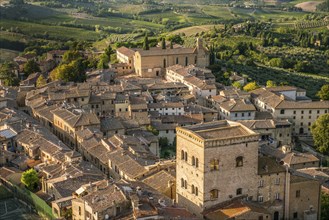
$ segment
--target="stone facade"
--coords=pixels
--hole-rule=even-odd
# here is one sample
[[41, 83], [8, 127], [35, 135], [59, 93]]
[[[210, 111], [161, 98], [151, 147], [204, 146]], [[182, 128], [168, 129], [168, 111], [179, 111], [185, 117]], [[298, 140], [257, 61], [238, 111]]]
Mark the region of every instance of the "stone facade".
[[[176, 168], [177, 175], [176, 179], [177, 191], [177, 203], [187, 207], [194, 214], [199, 215], [204, 210], [232, 198], [247, 195], [256, 197], [256, 190], [251, 187], [257, 184], [257, 175], [256, 171], [258, 164], [258, 135], [252, 131], [237, 123], [224, 121], [220, 121], [215, 123], [216, 128], [209, 129], [206, 127], [200, 130], [207, 130], [200, 133], [210, 131], [216, 137], [208, 138], [203, 138], [196, 132], [189, 130], [189, 128], [194, 129], [193, 125], [186, 128], [177, 128], [177, 156]], [[244, 134], [231, 137], [226, 137], [226, 133], [230, 131]], [[210, 125], [214, 123], [207, 123], [203, 125]]]
[[156, 77], [161, 76], [165, 74], [165, 69], [170, 66], [178, 64], [183, 66], [187, 66], [193, 64], [199, 67], [205, 67], [209, 65], [209, 55], [208, 50], [204, 47], [201, 39], [197, 39], [197, 44], [195, 48], [175, 48], [171, 49], [169, 48], [165, 49], [157, 48], [150, 48], [150, 50], [136, 50], [133, 60], [134, 60], [134, 67], [137, 74], [142, 77]]

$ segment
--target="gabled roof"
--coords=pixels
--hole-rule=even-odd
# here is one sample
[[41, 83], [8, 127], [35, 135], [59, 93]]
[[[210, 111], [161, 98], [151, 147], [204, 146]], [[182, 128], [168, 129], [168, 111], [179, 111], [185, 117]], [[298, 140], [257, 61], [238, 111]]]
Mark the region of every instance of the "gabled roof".
[[128, 56], [126, 57], [130, 57], [134, 56], [135, 52], [133, 49], [130, 49], [126, 47], [123, 46], [119, 48], [118, 47], [116, 51], [122, 54]]
[[66, 109], [63, 109], [59, 108], [50, 112], [52, 112], [52, 113], [66, 122], [72, 127], [74, 128], [77, 127], [100, 124], [100, 122], [96, 114], [92, 113], [88, 113], [82, 112], [82, 113], [77, 115], [73, 113]]
[[285, 163], [291, 165], [307, 163], [314, 162], [319, 162], [319, 159], [312, 154], [310, 153], [301, 153], [291, 152], [287, 154], [286, 154], [284, 158], [281, 160]]
[[224, 219], [233, 219], [238, 217], [249, 213], [270, 214], [266, 209], [256, 204], [240, 199], [236, 199], [226, 202], [224, 202], [209, 209], [203, 212], [207, 219], [211, 220]]
[[230, 100], [225, 101], [220, 104], [220, 107], [226, 110], [226, 111], [233, 112], [237, 112], [252, 111], [256, 111], [256, 109], [254, 105], [251, 102], [239, 99], [234, 100], [232, 99]]
[[124, 174], [125, 175], [132, 179], [134, 179], [140, 177], [148, 171], [142, 166], [134, 159], [124, 150], [115, 150], [117, 151], [112, 152], [108, 155], [111, 162], [117, 166], [119, 170], [123, 172]]

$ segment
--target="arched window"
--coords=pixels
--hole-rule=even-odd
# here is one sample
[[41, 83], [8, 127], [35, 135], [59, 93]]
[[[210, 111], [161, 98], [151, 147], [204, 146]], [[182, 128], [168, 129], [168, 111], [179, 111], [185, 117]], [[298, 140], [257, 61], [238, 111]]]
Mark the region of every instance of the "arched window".
[[195, 165], [197, 169], [199, 165], [199, 163], [198, 158], [195, 159]]
[[188, 181], [184, 180], [184, 188], [187, 189], [187, 182]]
[[238, 188], [236, 191], [236, 195], [241, 195], [242, 193], [242, 188]]
[[188, 57], [185, 57], [185, 66], [189, 65], [188, 64]]
[[192, 194], [195, 194], [195, 188], [193, 184], [192, 183], [191, 190]]
[[210, 162], [210, 169], [211, 171], [218, 170], [219, 170], [219, 160], [217, 159], [212, 159]]
[[166, 68], [166, 59], [164, 59], [163, 62], [163, 68]]
[[176, 58], [176, 64], [180, 63], [179, 62], [179, 58], [177, 56]]
[[236, 158], [236, 167], [242, 167], [243, 165], [243, 158], [244, 157], [240, 156]]
[[181, 187], [184, 188], [184, 180], [185, 179], [181, 178]]
[[184, 158], [187, 163], [188, 157], [188, 156], [187, 152], [186, 153], [185, 151]]
[[195, 164], [195, 158], [196, 157], [192, 156], [192, 166], [196, 165]]
[[195, 187], [195, 195], [198, 196], [198, 187]]
[[214, 189], [210, 191], [210, 199], [217, 199], [218, 197], [218, 190], [216, 189]]
[[185, 151], [181, 150], [181, 160], [184, 160], [184, 152]]

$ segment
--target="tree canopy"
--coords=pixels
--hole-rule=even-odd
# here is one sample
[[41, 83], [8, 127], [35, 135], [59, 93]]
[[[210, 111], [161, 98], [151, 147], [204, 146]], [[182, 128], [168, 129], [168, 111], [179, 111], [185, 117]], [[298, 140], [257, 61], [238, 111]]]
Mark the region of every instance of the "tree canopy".
[[36, 72], [40, 72], [40, 70], [39, 66], [35, 60], [31, 59], [27, 61], [24, 65], [24, 73], [27, 75], [29, 75]]
[[66, 52], [65, 52], [63, 56], [62, 63], [69, 63], [80, 58], [82, 58], [82, 54], [79, 51], [75, 50], [70, 50]]
[[268, 80], [266, 83], [266, 87], [276, 87], [277, 86], [275, 82], [271, 80]]
[[329, 195], [323, 192], [321, 194], [321, 220], [328, 220], [329, 218]]
[[259, 87], [255, 81], [253, 82], [251, 82], [247, 84], [243, 87], [244, 90], [248, 92], [256, 89], [259, 88]]
[[232, 86], [238, 89], [242, 89], [242, 86], [240, 82], [236, 81], [232, 83]]
[[4, 85], [7, 86], [18, 86], [19, 82], [19, 80], [16, 75], [15, 75], [13, 71], [14, 67], [14, 64], [9, 62], [5, 62], [7, 63], [2, 64], [0, 68], [0, 80], [3, 80]]
[[30, 169], [22, 173], [21, 180], [21, 181], [29, 190], [33, 190], [37, 187], [39, 180], [37, 172], [33, 169]]
[[318, 151], [324, 154], [329, 155], [329, 114], [326, 114], [322, 115], [313, 123], [311, 127], [311, 131], [316, 148]]
[[149, 46], [149, 42], [147, 34], [146, 34], [144, 38], [143, 46], [143, 50], [149, 50], [150, 49]]
[[47, 82], [43, 75], [41, 74], [38, 78], [36, 82], [36, 87], [40, 87], [46, 85], [47, 83]]
[[317, 95], [320, 99], [325, 100], [329, 100], [329, 84], [326, 84], [322, 86], [320, 90], [321, 91], [318, 91]]
[[62, 80], [66, 82], [72, 81], [77, 82], [83, 82], [86, 78], [85, 69], [87, 68], [88, 64], [81, 59], [78, 59], [73, 61], [68, 64], [62, 64], [57, 67], [50, 73], [50, 77], [53, 81], [58, 80]]

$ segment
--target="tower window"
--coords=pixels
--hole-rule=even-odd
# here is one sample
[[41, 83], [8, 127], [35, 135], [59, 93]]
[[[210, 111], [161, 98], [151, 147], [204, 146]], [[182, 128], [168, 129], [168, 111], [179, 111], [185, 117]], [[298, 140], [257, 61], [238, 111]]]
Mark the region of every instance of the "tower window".
[[218, 170], [219, 170], [219, 160], [217, 159], [212, 159], [210, 162], [210, 169], [211, 171]]
[[214, 189], [210, 191], [210, 198], [213, 199], [217, 199], [218, 197], [218, 190], [216, 189]]
[[240, 156], [236, 158], [236, 167], [242, 167], [243, 165], [243, 158], [244, 157]]
[[241, 195], [242, 193], [242, 188], [238, 188], [236, 191], [236, 195]]

